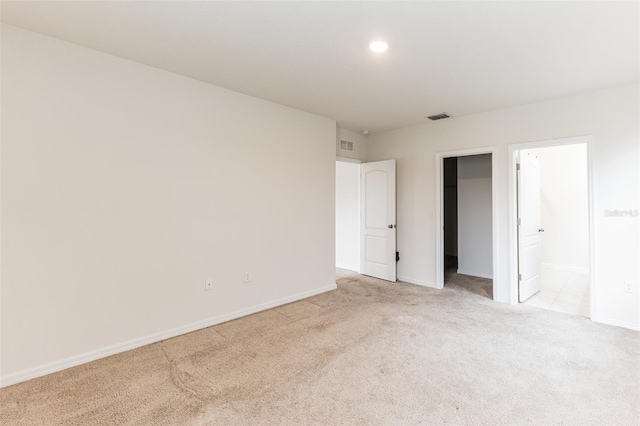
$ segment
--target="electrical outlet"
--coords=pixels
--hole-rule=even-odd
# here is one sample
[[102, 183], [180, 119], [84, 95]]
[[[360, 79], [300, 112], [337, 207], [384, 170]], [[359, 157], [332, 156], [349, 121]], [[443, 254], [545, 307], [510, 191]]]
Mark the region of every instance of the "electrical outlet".
[[624, 284], [624, 291], [628, 293], [632, 293], [632, 285], [631, 281], [625, 281]]
[[205, 284], [205, 290], [211, 290], [213, 287], [213, 279], [209, 278], [210, 279], [206, 279]]
[[245, 283], [251, 282], [251, 272], [247, 271], [245, 271], [243, 277], [244, 284]]

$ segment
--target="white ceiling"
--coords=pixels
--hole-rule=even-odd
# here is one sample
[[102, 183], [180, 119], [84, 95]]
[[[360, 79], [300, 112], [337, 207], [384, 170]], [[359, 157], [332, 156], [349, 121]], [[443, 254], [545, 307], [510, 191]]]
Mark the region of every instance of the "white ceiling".
[[[455, 117], [639, 81], [639, 3], [633, 2], [244, 2], [126, 1], [46, 2], [2, 1], [2, 21], [128, 59], [337, 120], [341, 127], [357, 130], [367, 128], [376, 131], [428, 122], [423, 116], [446, 112]], [[375, 54], [366, 47], [374, 37], [385, 37], [391, 48], [384, 54]]]

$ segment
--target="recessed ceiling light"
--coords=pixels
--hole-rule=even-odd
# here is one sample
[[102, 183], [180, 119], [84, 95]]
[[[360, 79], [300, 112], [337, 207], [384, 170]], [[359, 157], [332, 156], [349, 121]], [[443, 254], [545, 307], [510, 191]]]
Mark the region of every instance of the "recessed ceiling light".
[[371, 42], [369, 46], [371, 50], [378, 53], [385, 52], [388, 48], [389, 47], [388, 43], [382, 40], [378, 40]]

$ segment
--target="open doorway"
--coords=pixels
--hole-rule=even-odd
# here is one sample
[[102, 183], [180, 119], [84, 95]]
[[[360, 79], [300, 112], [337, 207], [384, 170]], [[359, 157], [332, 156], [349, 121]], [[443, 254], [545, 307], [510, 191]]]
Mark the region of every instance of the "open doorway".
[[586, 142], [572, 143], [561, 141], [554, 145], [516, 149], [517, 167], [516, 177], [517, 221], [518, 302], [565, 313], [589, 317], [591, 293], [590, 284], [590, 249], [588, 156]]
[[441, 184], [442, 206], [441, 210], [442, 224], [442, 259], [443, 287], [451, 286], [475, 293], [493, 300], [493, 202], [492, 153], [442, 157], [442, 175]]
[[397, 282], [397, 267], [398, 253], [396, 249], [396, 161], [392, 159], [366, 163], [355, 162], [351, 160], [345, 161], [336, 161], [336, 215], [335, 219], [336, 265], [338, 275], [357, 273], [392, 282]]
[[445, 285], [451, 273], [457, 271], [458, 265], [458, 237], [457, 233], [458, 229], [457, 182], [458, 184], [457, 167], [458, 157], [443, 158], [443, 221], [444, 243], [444, 259]]
[[360, 194], [361, 164], [349, 161], [336, 161], [336, 198], [335, 202], [336, 210], [335, 226], [336, 238], [336, 267], [339, 273], [360, 273], [361, 245], [361, 227]]

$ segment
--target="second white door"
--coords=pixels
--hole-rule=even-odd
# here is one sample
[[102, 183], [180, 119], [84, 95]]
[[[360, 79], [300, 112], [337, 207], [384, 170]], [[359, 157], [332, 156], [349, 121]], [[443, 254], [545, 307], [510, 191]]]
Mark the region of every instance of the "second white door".
[[518, 204], [518, 244], [519, 302], [523, 302], [541, 290], [541, 280], [540, 239], [539, 234], [540, 230], [540, 181], [539, 158], [524, 149], [520, 153], [519, 168], [517, 176]]

